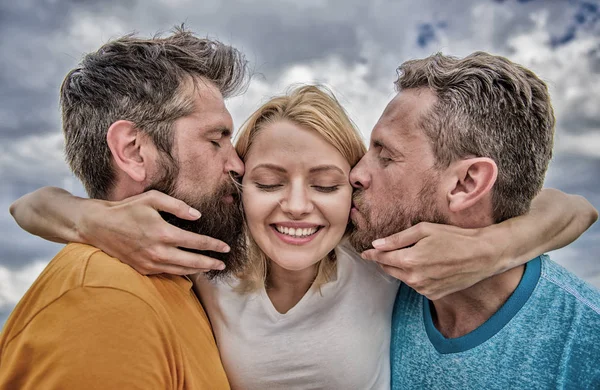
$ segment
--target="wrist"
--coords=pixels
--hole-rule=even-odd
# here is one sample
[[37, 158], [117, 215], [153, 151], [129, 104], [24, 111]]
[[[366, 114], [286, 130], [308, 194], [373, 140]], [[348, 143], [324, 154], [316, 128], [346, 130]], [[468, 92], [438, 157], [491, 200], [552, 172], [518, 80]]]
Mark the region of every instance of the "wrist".
[[511, 263], [514, 258], [514, 245], [511, 245], [511, 235], [509, 224], [501, 223], [503, 224], [493, 224], [483, 228], [478, 229], [477, 234], [480, 242], [485, 244], [483, 247], [484, 255], [490, 271], [490, 276], [496, 275], [504, 272], [511, 268]]
[[77, 216], [73, 219], [74, 224], [72, 227], [77, 242], [86, 244], [93, 245], [93, 224], [99, 217], [101, 221], [103, 215], [106, 215], [107, 202], [102, 200], [94, 199], [77, 198], [77, 203], [74, 215]]

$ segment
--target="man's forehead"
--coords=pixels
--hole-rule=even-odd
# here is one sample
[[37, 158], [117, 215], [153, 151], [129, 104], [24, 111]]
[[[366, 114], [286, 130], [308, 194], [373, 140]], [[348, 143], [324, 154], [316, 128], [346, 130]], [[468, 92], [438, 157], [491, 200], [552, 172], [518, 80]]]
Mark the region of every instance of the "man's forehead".
[[198, 103], [196, 108], [193, 113], [188, 116], [202, 123], [202, 127], [206, 132], [219, 131], [228, 131], [230, 136], [233, 130], [233, 120], [230, 113], [224, 105], [223, 108], [209, 107], [200, 103]]
[[203, 122], [204, 126], [207, 131], [227, 130], [231, 134], [233, 126], [233, 121], [231, 115], [226, 106], [222, 95], [218, 88], [211, 82], [201, 79], [196, 79], [193, 84], [191, 81], [186, 85], [185, 93], [192, 97], [193, 105], [194, 105], [192, 114], [190, 116]]
[[432, 106], [437, 100], [435, 94], [428, 88], [415, 88], [400, 91], [388, 104], [376, 125], [373, 132], [373, 138], [392, 141], [397, 136], [415, 136], [415, 130], [421, 128], [420, 122], [423, 116], [430, 110]]
[[214, 83], [203, 79], [195, 79], [192, 85], [192, 87], [187, 90], [194, 98], [198, 110], [201, 111], [211, 110], [218, 111], [227, 111], [222, 93]]
[[384, 111], [383, 116], [390, 120], [398, 120], [413, 116], [419, 116], [430, 109], [431, 107], [437, 100], [435, 93], [429, 88], [422, 87], [420, 88], [412, 88], [399, 91], [389, 103]]

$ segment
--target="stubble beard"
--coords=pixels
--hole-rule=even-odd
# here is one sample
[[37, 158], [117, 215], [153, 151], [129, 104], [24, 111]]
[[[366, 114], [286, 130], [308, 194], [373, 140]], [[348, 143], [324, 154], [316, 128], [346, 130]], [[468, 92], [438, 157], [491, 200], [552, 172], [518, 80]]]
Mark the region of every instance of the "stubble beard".
[[[205, 273], [206, 278], [211, 279], [234, 275], [243, 269], [247, 259], [244, 217], [240, 192], [233, 179], [222, 184], [216, 191], [208, 195], [202, 195], [186, 193], [178, 189], [177, 182], [179, 168], [176, 162], [162, 160], [161, 165], [162, 175], [145, 190], [156, 190], [183, 201], [190, 206], [200, 211], [202, 215], [199, 219], [193, 221], [181, 219], [172, 214], [165, 212], [159, 212], [164, 220], [173, 225], [184, 230], [218, 239], [229, 245], [230, 251], [226, 253], [185, 248], [181, 249], [211, 257], [222, 261], [226, 266], [224, 270], [212, 270]], [[230, 195], [234, 198], [232, 203], [225, 202], [223, 198]], [[198, 182], [198, 186], [203, 184]]]
[[375, 239], [384, 238], [402, 231], [421, 222], [427, 222], [447, 224], [448, 220], [437, 206], [434, 197], [435, 192], [438, 182], [437, 178], [430, 178], [425, 183], [412, 203], [395, 203], [392, 198], [382, 209], [381, 205], [376, 212], [365, 200], [364, 190], [360, 189], [353, 194], [353, 203], [357, 206], [362, 218], [358, 224], [353, 221], [353, 225], [349, 235], [349, 241], [358, 253], [373, 248], [372, 243]]

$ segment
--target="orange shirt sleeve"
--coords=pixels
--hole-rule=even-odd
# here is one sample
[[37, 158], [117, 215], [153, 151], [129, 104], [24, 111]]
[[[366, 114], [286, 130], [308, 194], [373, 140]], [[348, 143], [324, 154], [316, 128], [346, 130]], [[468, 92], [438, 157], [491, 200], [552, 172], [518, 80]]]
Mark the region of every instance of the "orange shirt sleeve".
[[80, 287], [69, 291], [36, 314], [30, 322], [7, 343], [1, 358], [0, 389], [82, 389], [86, 390], [101, 389], [175, 389], [181, 387], [181, 351], [168, 326], [164, 324], [151, 306], [131, 293], [112, 288]]

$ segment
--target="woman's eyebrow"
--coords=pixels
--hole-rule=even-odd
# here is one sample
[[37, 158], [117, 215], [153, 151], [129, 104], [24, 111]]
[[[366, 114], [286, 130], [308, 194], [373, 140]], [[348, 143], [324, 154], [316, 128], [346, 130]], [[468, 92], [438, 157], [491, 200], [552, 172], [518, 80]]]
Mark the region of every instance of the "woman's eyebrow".
[[264, 164], [260, 164], [253, 168], [252, 171], [263, 168], [266, 169], [272, 170], [283, 173], [287, 173], [287, 171], [282, 167], [274, 164], [266, 163], [262, 163]]
[[331, 170], [336, 171], [343, 175], [346, 175], [343, 170], [338, 167], [334, 165], [322, 165], [311, 168], [308, 173], [314, 173], [326, 171], [330, 171]]

